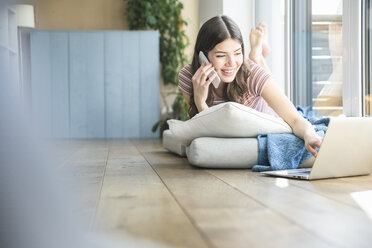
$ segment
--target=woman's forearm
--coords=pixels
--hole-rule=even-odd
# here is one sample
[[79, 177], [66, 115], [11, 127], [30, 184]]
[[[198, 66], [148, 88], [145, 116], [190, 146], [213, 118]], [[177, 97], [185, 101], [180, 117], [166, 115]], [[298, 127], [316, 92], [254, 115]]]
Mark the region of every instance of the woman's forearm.
[[295, 135], [303, 139], [305, 148], [315, 157], [317, 156], [318, 152], [317, 148], [320, 148], [322, 141], [321, 137], [319, 137], [315, 131], [314, 127], [306, 120], [301, 116], [295, 123], [292, 128]]
[[296, 120], [292, 126], [292, 130], [294, 134], [298, 137], [302, 139], [305, 139], [306, 136], [311, 136], [316, 135], [316, 133], [313, 126], [312, 126], [310, 122], [309, 122], [301, 116], [299, 116]]

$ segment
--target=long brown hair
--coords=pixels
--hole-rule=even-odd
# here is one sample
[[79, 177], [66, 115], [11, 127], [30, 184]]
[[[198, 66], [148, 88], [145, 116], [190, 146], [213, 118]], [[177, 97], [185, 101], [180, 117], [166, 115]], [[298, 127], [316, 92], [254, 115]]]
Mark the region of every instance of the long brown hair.
[[[193, 76], [200, 66], [199, 59], [199, 52], [202, 51], [207, 56], [208, 52], [212, 50], [216, 45], [230, 38], [234, 39], [240, 42], [242, 47], [243, 62], [236, 75], [236, 76], [232, 83], [224, 84], [223, 92], [223, 96], [225, 99], [243, 104], [245, 94], [247, 94], [247, 89], [246, 80], [250, 74], [249, 68], [245, 62], [244, 47], [243, 39], [238, 25], [229, 17], [224, 15], [220, 15], [212, 18], [205, 22], [200, 29], [197, 37], [191, 67]], [[190, 118], [196, 115], [198, 112], [194, 99], [194, 91], [191, 92], [189, 107], [188, 111]], [[214, 98], [212, 84], [209, 85], [208, 96], [206, 102], [208, 106], [212, 106]]]

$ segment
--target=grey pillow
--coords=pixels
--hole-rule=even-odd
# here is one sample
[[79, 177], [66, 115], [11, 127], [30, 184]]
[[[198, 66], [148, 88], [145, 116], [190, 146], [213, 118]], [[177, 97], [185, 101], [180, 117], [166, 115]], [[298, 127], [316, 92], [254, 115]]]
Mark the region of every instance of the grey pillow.
[[251, 168], [252, 166], [257, 164], [258, 158], [258, 143], [257, 138], [220, 138], [202, 137], [193, 140], [190, 146], [186, 148], [186, 153], [190, 164], [201, 167], [210, 168]]
[[163, 132], [162, 141], [163, 147], [169, 151], [179, 155], [180, 156], [185, 157], [186, 155], [186, 147], [174, 136], [170, 130], [166, 130]]
[[[258, 162], [258, 142], [256, 138], [220, 138], [202, 137], [194, 140], [189, 147], [185, 147], [179, 140], [174, 137], [170, 130], [165, 130], [163, 134], [163, 144], [164, 148], [183, 157], [187, 155], [189, 163], [195, 166], [207, 168], [250, 168]], [[311, 158], [303, 163], [300, 167], [312, 167], [314, 160], [312, 156]]]
[[[189, 163], [195, 166], [206, 168], [250, 168], [258, 163], [258, 142], [257, 138], [218, 138], [202, 137], [193, 140], [190, 146], [186, 148], [186, 152]], [[300, 168], [312, 168], [315, 158], [311, 157], [298, 167]]]

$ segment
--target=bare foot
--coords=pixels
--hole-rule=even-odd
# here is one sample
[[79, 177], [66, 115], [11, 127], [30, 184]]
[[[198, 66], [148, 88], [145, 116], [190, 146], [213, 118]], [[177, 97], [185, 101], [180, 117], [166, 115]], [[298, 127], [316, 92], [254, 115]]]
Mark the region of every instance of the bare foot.
[[263, 57], [262, 52], [263, 54], [263, 33], [262, 29], [258, 26], [256, 27], [251, 29], [250, 36], [249, 35], [250, 40], [251, 50], [248, 57], [256, 63], [258, 63], [258, 60], [261, 60]]
[[271, 49], [268, 43], [268, 36], [267, 27], [265, 23], [260, 23], [258, 27], [260, 27], [263, 32], [263, 37], [262, 50], [262, 54], [264, 58], [268, 58], [266, 57], [271, 53]]
[[256, 27], [251, 29], [250, 38], [251, 51], [249, 55], [250, 59], [258, 63], [259, 60], [266, 59], [267, 57], [271, 52], [271, 50], [268, 44], [267, 33], [267, 28], [265, 23], [261, 23]]

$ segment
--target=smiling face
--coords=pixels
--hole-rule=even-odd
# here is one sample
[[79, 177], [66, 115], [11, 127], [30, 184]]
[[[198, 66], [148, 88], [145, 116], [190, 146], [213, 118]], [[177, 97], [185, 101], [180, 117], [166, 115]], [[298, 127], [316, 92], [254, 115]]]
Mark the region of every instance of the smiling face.
[[241, 66], [243, 62], [243, 56], [241, 43], [235, 39], [229, 38], [218, 44], [208, 53], [208, 59], [213, 65], [222, 82], [228, 83], [232, 82], [235, 78], [236, 74]]

